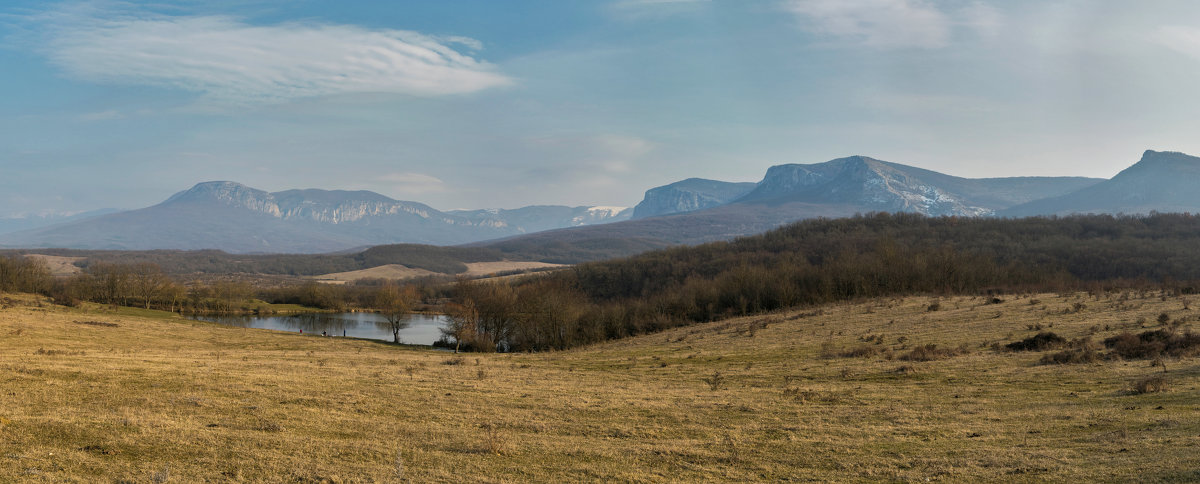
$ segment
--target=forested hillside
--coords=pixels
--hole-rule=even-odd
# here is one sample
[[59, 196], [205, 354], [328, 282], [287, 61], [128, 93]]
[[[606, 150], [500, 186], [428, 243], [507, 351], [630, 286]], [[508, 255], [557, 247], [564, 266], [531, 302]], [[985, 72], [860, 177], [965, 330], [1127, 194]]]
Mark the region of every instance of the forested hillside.
[[753, 237], [689, 247], [671, 248], [624, 259], [579, 265], [570, 270], [524, 279], [512, 284], [461, 284], [458, 296], [465, 313], [459, 315], [483, 343], [513, 350], [561, 348], [720, 318], [863, 297], [917, 294], [941, 295], [1033, 290], [1061, 290], [1109, 285], [1162, 285], [1184, 293], [1194, 292], [1197, 286], [1182, 281], [1200, 280], [1200, 216], [1167, 214], [1138, 217], [1091, 216], [1013, 219], [930, 217], [912, 214], [875, 214], [841, 219], [805, 221]]

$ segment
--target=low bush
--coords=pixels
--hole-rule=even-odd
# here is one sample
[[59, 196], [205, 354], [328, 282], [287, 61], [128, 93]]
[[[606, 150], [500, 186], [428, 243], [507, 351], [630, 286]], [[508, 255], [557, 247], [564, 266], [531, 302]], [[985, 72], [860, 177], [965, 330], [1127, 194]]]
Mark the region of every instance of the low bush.
[[910, 361], [919, 361], [919, 362], [940, 360], [949, 358], [964, 353], [963, 349], [938, 348], [937, 344], [926, 344], [928, 345], [918, 346], [909, 352], [899, 357], [901, 360]]
[[1193, 356], [1200, 354], [1200, 334], [1196, 334], [1189, 331], [1180, 333], [1164, 329], [1146, 331], [1136, 335], [1128, 332], [1124, 332], [1104, 340], [1104, 345], [1109, 348], [1114, 355], [1127, 359], [1152, 359], [1166, 356], [1175, 358]]
[[1136, 380], [1132, 385], [1131, 392], [1135, 394], [1140, 394], [1164, 392], [1169, 390], [1169, 384], [1165, 377], [1158, 375], [1154, 375]]
[[1005, 347], [1013, 351], [1042, 351], [1061, 348], [1067, 345], [1068, 341], [1064, 338], [1052, 332], [1039, 332], [1038, 334], [1020, 341], [1010, 343]]
[[871, 346], [862, 346], [844, 351], [837, 355], [844, 358], [868, 358], [877, 355], [880, 351], [877, 347]]
[[1057, 352], [1044, 355], [1038, 363], [1045, 365], [1052, 364], [1079, 364], [1094, 363], [1104, 359], [1102, 354], [1094, 349], [1095, 348], [1073, 348]]

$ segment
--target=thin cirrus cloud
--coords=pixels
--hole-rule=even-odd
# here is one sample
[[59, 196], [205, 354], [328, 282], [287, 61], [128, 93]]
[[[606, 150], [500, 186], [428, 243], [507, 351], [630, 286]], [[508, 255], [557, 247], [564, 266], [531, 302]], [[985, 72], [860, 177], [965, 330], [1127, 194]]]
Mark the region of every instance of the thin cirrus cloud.
[[407, 194], [420, 194], [441, 192], [447, 190], [445, 182], [439, 178], [425, 174], [415, 173], [396, 172], [385, 174], [377, 178], [376, 184], [392, 190]]
[[479, 41], [464, 37], [434, 37], [410, 31], [362, 28], [357, 26], [301, 23], [254, 25], [224, 16], [171, 16], [148, 14], [96, 15], [56, 12], [38, 17], [47, 34], [42, 50], [49, 59], [72, 76], [87, 81], [118, 84], [159, 86], [196, 92], [222, 102], [259, 104], [281, 102], [296, 98], [353, 93], [394, 93], [419, 96], [436, 96], [470, 93], [510, 84], [512, 80], [493, 65], [456, 50], [456, 46], [468, 52], [481, 49]]
[[1184, 26], [1173, 25], [1160, 27], [1155, 33], [1154, 38], [1159, 44], [1168, 48], [1176, 52], [1190, 57], [1196, 60], [1200, 60], [1200, 29]]
[[935, 49], [949, 46], [954, 39], [956, 29], [965, 28], [984, 38], [995, 36], [1004, 20], [996, 9], [980, 2], [973, 2], [954, 9], [945, 9], [925, 0], [783, 0], [782, 7], [797, 17], [804, 29], [816, 34], [875, 48], [886, 49], [914, 48]]

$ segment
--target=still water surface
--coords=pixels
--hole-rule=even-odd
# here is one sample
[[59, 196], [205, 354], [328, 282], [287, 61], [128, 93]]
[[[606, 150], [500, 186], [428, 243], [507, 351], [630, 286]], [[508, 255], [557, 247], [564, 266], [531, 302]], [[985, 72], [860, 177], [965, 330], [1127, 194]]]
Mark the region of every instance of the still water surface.
[[[302, 314], [266, 316], [234, 316], [226, 315], [214, 316], [204, 315], [190, 316], [194, 319], [241, 327], [269, 329], [296, 332], [302, 331], [306, 334], [320, 335], [323, 331], [332, 336], [344, 336], [392, 341], [393, 337], [389, 325], [383, 316], [373, 313], [306, 313]], [[440, 315], [412, 314], [409, 327], [399, 332], [401, 343], [428, 345], [439, 339], [441, 335], [439, 329], [445, 326], [445, 317]]]

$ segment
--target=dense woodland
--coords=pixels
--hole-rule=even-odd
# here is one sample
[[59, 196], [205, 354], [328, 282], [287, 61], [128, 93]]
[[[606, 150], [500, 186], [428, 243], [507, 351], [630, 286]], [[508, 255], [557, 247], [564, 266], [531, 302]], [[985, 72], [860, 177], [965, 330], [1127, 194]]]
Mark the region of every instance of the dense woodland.
[[[1086, 216], [1013, 219], [933, 217], [910, 214], [872, 214], [850, 218], [808, 220], [752, 237], [688, 247], [678, 247], [501, 282], [462, 280], [449, 286], [424, 285], [405, 291], [407, 305], [438, 302], [452, 320], [445, 343], [464, 349], [514, 351], [558, 349], [716, 319], [866, 297], [919, 294], [941, 295], [1020, 291], [1054, 291], [1152, 285], [1183, 293], [1195, 293], [1200, 276], [1200, 217], [1184, 214], [1158, 214], [1142, 217]], [[250, 299], [338, 310], [350, 307], [378, 308], [382, 280], [346, 286], [308, 284], [267, 288], [232, 282], [181, 285], [155, 263], [141, 260], [119, 263], [121, 253], [89, 262], [81, 276], [55, 280], [40, 262], [17, 255], [0, 258], [0, 290], [44, 293], [67, 305], [80, 300], [179, 311], [248, 311]], [[434, 268], [499, 257], [488, 249], [432, 248], [425, 246], [386, 246], [347, 256], [257, 256], [259, 267], [276, 260], [282, 266], [337, 267], [342, 257], [358, 268], [409, 259]], [[184, 253], [199, 262], [207, 256], [234, 265], [233, 256], [221, 253]]]
[[943, 295], [1017, 291], [1055, 291], [1123, 286], [1165, 285], [1184, 294], [1197, 291], [1192, 281], [1200, 280], [1200, 217], [1183, 214], [1157, 214], [1145, 217], [1082, 216], [1015, 219], [932, 217], [910, 214], [873, 214], [851, 218], [804, 221], [757, 236], [697, 246], [672, 248], [623, 259], [578, 265], [574, 268], [507, 284], [461, 283], [456, 298], [462, 306], [473, 308], [467, 318], [488, 345], [511, 350], [538, 350], [562, 348], [722, 318], [865, 297], [918, 294]]

